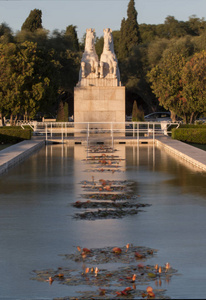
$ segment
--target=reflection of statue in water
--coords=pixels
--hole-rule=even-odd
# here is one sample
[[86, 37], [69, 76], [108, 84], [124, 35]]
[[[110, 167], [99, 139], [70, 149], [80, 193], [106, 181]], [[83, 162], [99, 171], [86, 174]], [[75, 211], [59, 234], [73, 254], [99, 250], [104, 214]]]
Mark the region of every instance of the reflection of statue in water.
[[119, 82], [120, 80], [120, 75], [118, 66], [118, 62], [114, 51], [114, 47], [112, 34], [112, 30], [108, 28], [106, 29], [104, 29], [104, 45], [103, 52], [100, 59], [100, 78], [108, 77], [109, 76], [111, 78], [117, 78]]
[[94, 77], [98, 77], [98, 56], [97, 56], [94, 44], [94, 37], [95, 39], [94, 32], [96, 31], [90, 28], [86, 30], [86, 34], [85, 49], [82, 58], [81, 63], [81, 67], [79, 76], [79, 80], [86, 77], [92, 73], [96, 76]]

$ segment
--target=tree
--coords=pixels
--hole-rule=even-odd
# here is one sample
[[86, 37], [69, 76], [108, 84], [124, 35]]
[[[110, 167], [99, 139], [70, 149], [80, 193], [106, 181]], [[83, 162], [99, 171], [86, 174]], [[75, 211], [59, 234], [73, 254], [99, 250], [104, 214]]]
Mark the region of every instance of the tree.
[[14, 113], [19, 113], [20, 109], [20, 99], [18, 89], [19, 82], [17, 74], [14, 71], [14, 67], [16, 59], [16, 45], [12, 43], [8, 43], [10, 44], [0, 44], [0, 112], [2, 117], [10, 114], [12, 117]]
[[183, 69], [182, 76], [182, 83], [183, 87], [182, 96], [182, 104], [184, 108], [185, 121], [192, 123], [198, 115], [206, 112], [206, 100], [205, 102], [206, 96], [206, 51], [203, 51], [195, 54], [186, 64]]
[[133, 104], [132, 115], [132, 121], [135, 122], [139, 122], [144, 121], [144, 114], [143, 110], [138, 108], [136, 99]]
[[71, 50], [75, 51], [79, 51], [79, 44], [76, 30], [76, 26], [70, 25], [66, 28], [65, 34], [65, 38], [70, 40], [72, 45], [72, 49]]
[[198, 36], [200, 35], [205, 31], [206, 27], [206, 22], [204, 18], [200, 19], [196, 17], [198, 16], [195, 15], [193, 15], [189, 17], [189, 21], [186, 22], [190, 30], [190, 34], [194, 36]]
[[167, 52], [158, 65], [153, 68], [148, 74], [149, 81], [151, 82], [151, 87], [154, 93], [158, 99], [161, 105], [166, 109], [171, 111], [171, 117], [174, 122], [175, 120], [175, 115], [182, 116], [183, 112], [182, 110], [183, 108], [181, 104], [181, 98], [182, 86], [181, 81], [182, 75], [182, 71], [185, 64], [185, 60], [183, 56], [177, 53]]
[[62, 99], [59, 103], [57, 114], [57, 116], [56, 121], [59, 122], [63, 122], [64, 120], [64, 107]]
[[121, 34], [120, 45], [119, 54], [119, 58], [126, 58], [131, 52], [133, 47], [141, 42], [139, 27], [137, 20], [137, 12], [135, 8], [135, 4], [134, 0], [130, 0], [127, 11], [127, 18], [125, 21], [124, 17], [121, 23], [121, 28], [120, 30]]
[[98, 56], [100, 58], [101, 55], [103, 51], [104, 41], [104, 39], [102, 35], [99, 39], [97, 36], [95, 43], [95, 49]]
[[57, 118], [56, 121], [59, 122], [68, 122], [69, 115], [68, 104], [66, 101], [64, 104], [62, 100], [60, 100], [57, 114]]
[[65, 122], [68, 122], [69, 118], [69, 111], [68, 104], [66, 101], [64, 104], [64, 118]]
[[21, 28], [21, 30], [26, 30], [31, 32], [35, 32], [38, 29], [44, 28], [42, 26], [42, 11], [37, 9], [34, 9], [33, 11], [32, 9], [29, 15], [23, 24]]
[[13, 33], [11, 29], [6, 23], [2, 23], [1, 25], [0, 23], [0, 43], [4, 43], [4, 44], [8, 43], [13, 42]]
[[18, 114], [24, 114], [28, 118], [32, 118], [35, 116], [36, 112], [42, 109], [46, 110], [46, 108], [50, 103], [56, 99], [58, 87], [58, 67], [55, 62], [51, 53], [38, 49], [36, 44], [28, 41], [20, 44], [8, 44], [6, 45], [0, 44], [0, 88], [0, 109], [3, 115], [10, 115], [11, 124], [14, 118], [17, 119]]

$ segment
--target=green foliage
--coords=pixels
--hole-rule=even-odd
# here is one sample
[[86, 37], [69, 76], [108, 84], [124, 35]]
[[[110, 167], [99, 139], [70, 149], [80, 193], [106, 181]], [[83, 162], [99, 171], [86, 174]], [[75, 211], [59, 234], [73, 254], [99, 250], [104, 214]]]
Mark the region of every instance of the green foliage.
[[132, 117], [132, 121], [135, 122], [139, 122], [144, 121], [144, 113], [142, 109], [140, 108], [138, 108], [136, 99], [133, 104]]
[[0, 43], [6, 44], [7, 43], [13, 42], [14, 36], [13, 38], [13, 33], [11, 29], [6, 23], [2, 23], [1, 25], [0, 23]]
[[64, 108], [63, 101], [60, 101], [58, 108], [56, 122], [64, 122]]
[[206, 112], [206, 101], [205, 103], [206, 95], [206, 51], [201, 52], [196, 54], [188, 61], [183, 69], [182, 78], [183, 91], [182, 92], [182, 104], [184, 107], [184, 112], [188, 120], [191, 124], [199, 114]]
[[131, 52], [133, 47], [141, 42], [139, 27], [137, 20], [137, 12], [135, 8], [135, 4], [134, 0], [130, 0], [127, 11], [127, 18], [125, 21], [124, 17], [121, 23], [121, 28], [120, 30], [121, 34], [120, 41], [119, 45], [118, 58], [123, 59], [127, 57]]
[[45, 102], [48, 106], [50, 101], [55, 101], [58, 86], [56, 84], [58, 81], [57, 75], [58, 73], [56, 64], [52, 57], [52, 53], [45, 52], [42, 50], [37, 49], [37, 44], [28, 41], [20, 44], [5, 44], [7, 45], [0, 44], [0, 52], [1, 56], [0, 61], [0, 110], [2, 114], [11, 116], [11, 123], [14, 116], [17, 118], [18, 114], [26, 114], [26, 117], [33, 118], [37, 112], [39, 110], [45, 107]]
[[31, 10], [29, 15], [23, 24], [21, 28], [21, 30], [25, 30], [27, 31], [34, 32], [38, 29], [42, 28], [42, 11], [37, 9], [33, 9], [35, 10]]
[[98, 38], [96, 38], [95, 45], [95, 49], [98, 56], [100, 58], [101, 55], [103, 51], [104, 41], [103, 35], [102, 37]]
[[172, 129], [172, 138], [175, 139], [185, 142], [192, 143], [202, 144], [206, 144], [206, 128], [179, 128], [177, 129]]
[[69, 118], [69, 111], [68, 104], [66, 101], [64, 104], [64, 118], [65, 122], [68, 122]]
[[163, 38], [164, 39], [156, 39], [152, 41], [148, 44], [147, 49], [147, 62], [150, 67], [151, 68], [157, 65], [160, 61], [164, 52], [168, 47], [169, 46], [169, 42], [167, 39]]
[[76, 26], [70, 25], [68, 26], [67, 27], [65, 33], [65, 39], [69, 39], [71, 42], [72, 46], [72, 50], [75, 51], [79, 51], [79, 44], [76, 30]]
[[59, 122], [68, 122], [69, 117], [69, 113], [68, 104], [66, 101], [64, 104], [62, 100], [60, 100], [57, 114], [57, 118], [56, 121]]
[[0, 128], [0, 142], [3, 143], [16, 143], [24, 140], [28, 140], [31, 139], [31, 130], [29, 129], [24, 129], [24, 130], [20, 127], [13, 127], [7, 126], [9, 127], [4, 127]]
[[16, 33], [15, 39], [16, 43], [22, 43], [26, 41], [31, 41], [29, 42], [37, 43], [38, 47], [39, 48], [43, 48], [47, 47], [48, 41], [48, 37], [49, 31], [44, 29], [39, 28], [33, 32], [26, 30], [20, 31]]
[[168, 52], [163, 58], [159, 64], [155, 67], [148, 73], [148, 77], [151, 83], [151, 87], [156, 96], [159, 100], [160, 104], [167, 110], [169, 110], [175, 114], [181, 117], [182, 113], [182, 107], [180, 102], [182, 89], [181, 80], [183, 66], [185, 65], [185, 60], [183, 56], [176, 53]]
[[202, 124], [180, 124], [180, 127], [178, 128], [197, 128], [195, 129], [199, 128], [203, 128], [206, 129], [206, 124], [204, 123]]
[[152, 24], [140, 24], [139, 27], [142, 42], [145, 43], [151, 42], [155, 40], [156, 38], [163, 39], [165, 38], [169, 40], [174, 38], [177, 39], [181, 37], [188, 36], [188, 35], [193, 36], [199, 36], [205, 32], [206, 26], [206, 22], [204, 18], [200, 19], [194, 15], [190, 17], [189, 16], [189, 20], [185, 22], [183, 21], [179, 21], [174, 18], [174, 16], [167, 16], [165, 20], [164, 24], [150, 25]]

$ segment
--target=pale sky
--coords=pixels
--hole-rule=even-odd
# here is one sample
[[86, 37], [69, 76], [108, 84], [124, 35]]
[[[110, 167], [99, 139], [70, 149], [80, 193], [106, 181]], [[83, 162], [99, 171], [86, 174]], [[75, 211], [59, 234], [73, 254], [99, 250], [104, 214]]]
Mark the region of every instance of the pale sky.
[[[43, 27], [51, 32], [56, 28], [60, 31], [65, 30], [68, 25], [72, 25], [77, 26], [77, 34], [80, 41], [87, 28], [94, 28], [98, 37], [103, 36], [103, 28], [110, 28], [114, 31], [120, 29], [122, 19], [127, 17], [127, 9], [129, 0], [35, 0], [0, 0], [0, 23], [5, 22], [12, 29], [14, 33], [19, 30], [26, 19], [29, 15], [30, 11], [36, 8], [42, 10], [42, 21]], [[180, 21], [187, 21], [191, 15], [195, 15], [199, 18], [206, 18], [206, 0], [135, 0], [135, 6], [138, 13], [138, 17], [137, 20], [139, 24], [145, 23], [148, 24], [159, 24], [164, 23], [165, 19], [168, 15], [173, 16]]]

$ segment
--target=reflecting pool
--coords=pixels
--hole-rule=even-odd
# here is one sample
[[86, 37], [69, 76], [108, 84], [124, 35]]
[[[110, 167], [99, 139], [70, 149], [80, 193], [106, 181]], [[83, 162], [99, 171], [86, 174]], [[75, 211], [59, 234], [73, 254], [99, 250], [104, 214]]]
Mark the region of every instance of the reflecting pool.
[[[178, 271], [178, 275], [172, 277], [170, 282], [162, 282], [161, 289], [166, 289], [165, 294], [173, 299], [205, 299], [206, 289], [206, 173], [168, 154], [163, 150], [144, 145], [138, 148], [134, 146], [118, 145], [116, 153], [122, 158], [118, 172], [97, 172], [84, 160], [87, 156], [86, 148], [82, 145], [77, 145], [73, 147], [66, 145], [51, 145], [45, 147], [22, 163], [0, 177], [0, 299], [11, 300], [43, 300], [61, 297], [78, 296], [79, 286], [72, 287], [55, 282], [51, 285], [33, 280], [33, 270], [38, 270], [63, 267], [72, 267], [74, 263], [64, 259], [61, 254], [71, 253], [75, 252], [77, 246], [93, 248], [124, 246], [128, 243], [158, 249], [158, 253], [146, 263], [164, 265], [167, 261]], [[104, 178], [114, 180], [130, 180], [135, 182], [135, 193], [139, 195], [139, 202], [147, 204], [152, 204], [135, 215], [127, 216], [121, 219], [85, 220], [78, 220], [73, 217], [78, 210], [70, 204], [81, 199], [82, 189], [80, 182], [84, 180], [91, 180], [92, 176], [97, 180]], [[155, 288], [154, 282], [150, 285]]]

